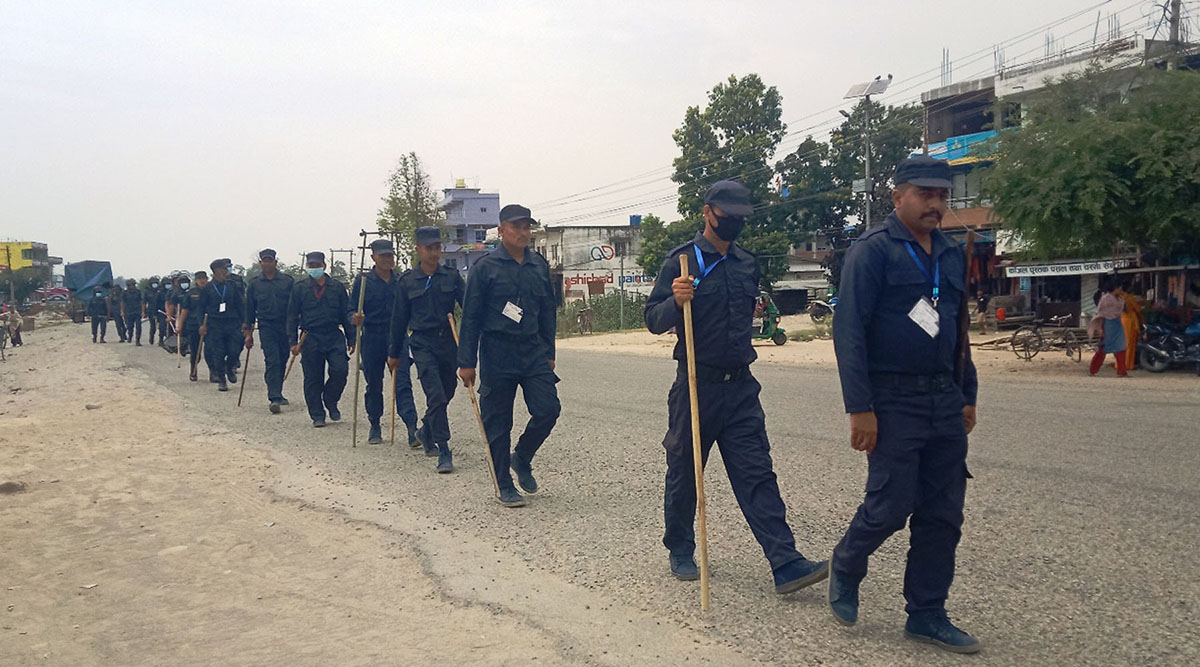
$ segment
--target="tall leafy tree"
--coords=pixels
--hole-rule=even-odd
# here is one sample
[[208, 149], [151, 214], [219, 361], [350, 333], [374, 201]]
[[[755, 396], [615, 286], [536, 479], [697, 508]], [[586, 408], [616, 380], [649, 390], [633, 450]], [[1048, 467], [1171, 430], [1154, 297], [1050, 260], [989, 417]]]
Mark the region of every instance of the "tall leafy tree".
[[444, 212], [437, 208], [441, 198], [433, 187], [431, 179], [417, 154], [411, 152], [401, 156], [388, 178], [388, 194], [382, 198], [383, 206], [378, 210], [377, 225], [379, 230], [388, 234], [393, 238], [399, 252], [415, 253], [415, 229], [424, 226], [441, 226], [445, 220]]
[[1128, 72], [1112, 74], [1093, 68], [1050, 85], [1026, 108], [1021, 129], [1002, 133], [996, 143], [995, 164], [984, 174], [983, 191], [1006, 230], [1013, 231], [1035, 257], [1105, 256], [1122, 247], [1136, 246], [1163, 254], [1200, 252], [1200, 97], [1200, 74], [1184, 71], [1144, 71], [1137, 75], [1141, 85], [1122, 95], [1133, 80]]
[[657, 276], [669, 250], [690, 240], [695, 234], [697, 230], [694, 219], [677, 221], [666, 223], [656, 215], [646, 214], [641, 222], [641, 245], [636, 261], [650, 276]]

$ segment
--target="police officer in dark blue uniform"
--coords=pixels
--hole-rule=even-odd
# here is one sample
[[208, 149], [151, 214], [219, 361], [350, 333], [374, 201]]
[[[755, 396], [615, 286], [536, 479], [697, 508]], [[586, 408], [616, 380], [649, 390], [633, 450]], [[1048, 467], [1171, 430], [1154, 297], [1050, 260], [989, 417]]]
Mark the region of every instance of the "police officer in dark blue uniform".
[[[195, 283], [183, 293], [179, 303], [176, 318], [177, 337], [184, 339], [190, 362], [190, 370], [189, 379], [194, 382], [198, 381], [197, 373], [199, 360], [198, 356], [200, 352], [200, 340], [199, 327], [203, 320], [203, 315], [200, 311], [200, 296], [208, 283], [208, 273], [202, 270], [194, 273]], [[181, 281], [181, 288], [185, 287], [185, 283]]]
[[166, 330], [159, 330], [158, 323], [159, 322], [157, 309], [163, 306], [160, 302], [160, 293], [158, 288], [159, 276], [152, 276], [149, 280], [148, 284], [142, 295], [144, 311], [148, 320], [147, 324], [149, 331], [149, 344], [154, 345], [157, 332], [160, 340], [166, 336]]
[[[370, 423], [368, 444], [382, 444], [382, 437], [380, 420], [384, 412], [384, 370], [388, 359], [389, 333], [400, 275], [395, 272], [395, 255], [393, 243], [388, 239], [377, 239], [370, 244], [373, 269], [355, 279], [349, 301], [352, 324], [363, 327], [361, 357], [360, 363], [366, 384], [364, 400], [368, 419]], [[412, 393], [411, 376], [406, 363], [401, 377], [393, 375], [397, 412], [407, 426], [410, 445], [415, 442], [417, 415]], [[362, 316], [357, 313], [360, 292], [365, 279], [366, 287]]]
[[440, 264], [442, 250], [440, 233], [437, 227], [421, 227], [416, 232], [416, 244], [420, 263], [400, 277], [392, 317], [388, 364], [394, 371], [406, 368], [410, 349], [426, 399], [426, 409], [423, 423], [417, 437], [429, 453], [432, 444], [439, 457], [437, 473], [449, 473], [454, 471], [452, 456], [448, 443], [451, 436], [447, 414], [447, 407], [455, 392], [457, 381], [457, 351], [448, 317], [463, 301], [465, 285], [458, 271]]
[[[171, 277], [171, 287], [165, 309], [168, 314], [168, 321], [171, 326], [176, 327], [184, 304], [191, 286], [191, 277], [186, 273], [180, 273]], [[186, 337], [176, 333], [177, 347], [176, 354], [188, 354], [188, 342]]]
[[142, 294], [136, 287], [136, 280], [128, 278], [126, 288], [121, 296], [121, 317], [124, 319], [128, 343], [136, 343], [136, 346], [141, 346], [142, 320], [145, 316]]
[[904, 588], [908, 618], [906, 636], [959, 653], [978, 652], [981, 643], [949, 622], [944, 606], [954, 574], [956, 548], [960, 538], [967, 478], [967, 435], [974, 428], [977, 381], [967, 342], [960, 340], [960, 308], [964, 307], [965, 256], [962, 248], [938, 229], [947, 205], [952, 176], [947, 162], [922, 156], [905, 160], [897, 170], [893, 195], [895, 209], [884, 224], [863, 234], [849, 250], [843, 270], [833, 332], [845, 407], [850, 416], [852, 447], [869, 455], [865, 498], [833, 555], [829, 588], [829, 606], [838, 621], [849, 626], [857, 621], [859, 584], [867, 572], [868, 557], [891, 535], [908, 523], [911, 534]]
[[[307, 408], [314, 427], [325, 427], [326, 411], [330, 420], [339, 421], [341, 416], [338, 405], [348, 377], [348, 351], [353, 352], [355, 334], [351, 323], [346, 288], [338, 281], [327, 274], [324, 253], [317, 251], [306, 254], [306, 270], [309, 276], [295, 284], [289, 301], [286, 330], [292, 355], [302, 354], [301, 363], [304, 374], [304, 391]], [[307, 334], [303, 346], [298, 343], [300, 328]]]
[[[771, 565], [776, 593], [791, 593], [826, 578], [828, 563], [807, 560], [796, 549], [770, 455], [763, 410], [759, 398], [761, 387], [749, 369], [757, 355], [751, 345], [754, 307], [759, 294], [759, 272], [755, 256], [734, 243], [753, 210], [749, 189], [733, 181], [718, 181], [707, 190], [702, 211], [706, 228], [691, 241], [669, 252], [644, 310], [648, 330], [659, 335], [674, 327], [679, 338], [673, 356], [678, 362], [677, 376], [668, 396], [668, 430], [663, 442], [667, 460], [664, 500], [665, 531], [662, 544], [668, 549], [671, 573], [682, 581], [699, 579], [699, 572], [693, 558], [696, 502], [686, 350], [684, 339], [683, 303], [692, 301], [702, 449], [704, 463], [714, 442], [718, 444], [734, 494], [751, 529]], [[681, 277], [679, 255], [687, 253], [691, 275]]]
[[[508, 507], [523, 507], [526, 499], [515, 489], [509, 467], [516, 473], [520, 488], [531, 495], [539, 489], [530, 464], [557, 421], [561, 408], [556, 389], [555, 360], [556, 305], [546, 259], [528, 247], [534, 222], [529, 209], [514, 203], [501, 208], [499, 230], [501, 244], [478, 261], [468, 275], [458, 354], [459, 376], [469, 390], [476, 380], [475, 365], [479, 364], [480, 406], [500, 495], [499, 502]], [[531, 419], [510, 455], [510, 448], [516, 387], [521, 387]]]
[[102, 286], [96, 286], [87, 305], [87, 314], [91, 319], [91, 327], [93, 343], [106, 343], [107, 322], [110, 315], [110, 309], [108, 297], [108, 290]]
[[269, 410], [272, 414], [278, 414], [283, 406], [289, 403], [282, 393], [283, 378], [289, 354], [289, 348], [286, 327], [288, 305], [295, 281], [291, 276], [278, 271], [275, 249], [266, 248], [259, 252], [260, 273], [250, 281], [246, 291], [246, 316], [243, 329], [245, 346], [248, 351], [254, 346], [253, 335], [256, 324], [264, 358], [264, 377], [268, 392]]
[[199, 293], [196, 312], [185, 311], [185, 325], [188, 317], [202, 317], [199, 327], [199, 333], [203, 338], [205, 346], [204, 352], [209, 371], [209, 382], [217, 383], [219, 391], [228, 391], [227, 381], [236, 384], [242, 341], [241, 329], [244, 318], [244, 299], [240, 287], [228, 278], [228, 269], [223, 260], [215, 260], [210, 265], [213, 278]]

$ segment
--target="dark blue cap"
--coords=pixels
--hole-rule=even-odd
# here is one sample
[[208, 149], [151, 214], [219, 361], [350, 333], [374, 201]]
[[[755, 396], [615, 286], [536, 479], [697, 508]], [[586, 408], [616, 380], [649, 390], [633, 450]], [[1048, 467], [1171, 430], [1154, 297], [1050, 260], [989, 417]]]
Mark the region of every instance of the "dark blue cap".
[[415, 235], [417, 244], [426, 246], [442, 242], [440, 229], [434, 226], [424, 226], [417, 229]]
[[530, 209], [518, 204], [510, 204], [503, 207], [500, 212], [499, 217], [500, 222], [513, 222], [527, 220], [532, 224], [537, 224], [532, 215]]
[[259, 251], [259, 260], [268, 259], [276, 259], [276, 251], [270, 248], [266, 248]]
[[210, 269], [214, 270], [218, 268], [228, 268], [227, 260], [223, 258], [213, 260], [210, 264]]
[[381, 238], [372, 241], [369, 247], [372, 254], [375, 255], [395, 254], [393, 244], [391, 239]]
[[910, 184], [920, 187], [952, 189], [950, 164], [946, 161], [937, 159], [922, 155], [909, 158], [900, 163], [897, 168], [895, 179], [895, 185]]
[[323, 252], [319, 251], [313, 251], [306, 254], [306, 263], [318, 263], [325, 264], [325, 256]]
[[753, 206], [750, 190], [740, 183], [729, 180], [722, 180], [710, 186], [705, 195], [704, 204], [716, 207], [725, 215], [745, 218], [753, 214]]

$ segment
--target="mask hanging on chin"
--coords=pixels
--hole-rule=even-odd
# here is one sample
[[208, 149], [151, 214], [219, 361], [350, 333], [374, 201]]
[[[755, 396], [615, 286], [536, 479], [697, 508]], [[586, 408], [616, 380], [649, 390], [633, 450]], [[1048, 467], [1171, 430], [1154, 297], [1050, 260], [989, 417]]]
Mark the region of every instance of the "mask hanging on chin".
[[727, 242], [734, 242], [743, 230], [745, 223], [745, 219], [731, 216], [717, 216], [714, 212], [714, 217], [718, 224], [714, 229], [718, 237]]

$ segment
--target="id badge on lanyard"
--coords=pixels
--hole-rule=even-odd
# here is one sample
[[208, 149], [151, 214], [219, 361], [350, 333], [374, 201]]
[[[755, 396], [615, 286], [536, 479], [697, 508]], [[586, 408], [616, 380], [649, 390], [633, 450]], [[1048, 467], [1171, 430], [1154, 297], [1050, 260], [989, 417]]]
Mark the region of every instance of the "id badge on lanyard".
[[932, 284], [932, 297], [923, 297], [913, 306], [908, 315], [910, 320], [916, 324], [932, 338], [936, 338], [940, 331], [940, 317], [937, 309], [940, 295], [940, 259], [934, 259], [934, 271], [931, 275], [929, 270], [919, 258], [912, 243], [906, 244], [909, 254], [920, 271]]

